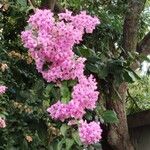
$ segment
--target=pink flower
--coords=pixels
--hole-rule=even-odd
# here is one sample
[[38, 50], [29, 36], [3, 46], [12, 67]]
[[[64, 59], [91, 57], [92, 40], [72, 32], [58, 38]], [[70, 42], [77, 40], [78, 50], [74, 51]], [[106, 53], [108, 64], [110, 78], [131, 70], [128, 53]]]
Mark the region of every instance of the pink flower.
[[42, 31], [43, 30], [47, 30], [47, 32], [50, 32], [52, 27], [54, 24], [54, 20], [53, 13], [51, 11], [44, 9], [46, 10], [43, 10], [37, 9], [35, 14], [31, 16], [30, 17], [28, 21], [29, 24], [31, 24], [33, 28], [38, 29]]
[[0, 128], [5, 128], [6, 126], [5, 120], [4, 119], [0, 117]]
[[69, 126], [76, 125], [78, 124], [77, 120], [70, 120], [68, 123]]
[[53, 119], [57, 120], [61, 120], [62, 122], [66, 119], [73, 118], [77, 119], [81, 119], [85, 113], [85, 112], [84, 108], [81, 108], [79, 104], [80, 103], [74, 102], [72, 99], [68, 104], [64, 104], [59, 101], [48, 108], [47, 111]]
[[7, 87], [2, 85], [0, 85], [0, 95], [5, 93], [7, 89]]
[[80, 108], [86, 109], [85, 108], [93, 110], [96, 106], [96, 102], [98, 99], [99, 92], [95, 90], [97, 89], [96, 83], [97, 84], [94, 78], [92, 77], [94, 76], [91, 76], [87, 78], [84, 75], [83, 77], [79, 79], [79, 83], [73, 87], [72, 97], [74, 101], [80, 103]]
[[81, 119], [82, 119], [82, 118], [86, 112], [85, 113], [84, 107], [82, 107], [78, 101], [71, 100], [68, 104], [68, 113], [69, 111], [70, 118]]
[[47, 112], [51, 114], [50, 115], [53, 119], [57, 120], [61, 120], [63, 123], [64, 120], [68, 118], [68, 113], [66, 104], [62, 104], [59, 100], [58, 102], [47, 109]]
[[102, 130], [100, 127], [100, 123], [99, 122], [95, 122], [93, 121], [89, 123], [88, 123], [85, 121], [81, 121], [79, 127], [79, 135], [82, 142], [86, 145], [88, 145], [96, 143], [100, 141], [102, 137], [101, 138]]
[[67, 10], [66, 11], [65, 13], [61, 13], [58, 15], [60, 20], [64, 20], [63, 19], [66, 21], [71, 21], [72, 19], [72, 12]]

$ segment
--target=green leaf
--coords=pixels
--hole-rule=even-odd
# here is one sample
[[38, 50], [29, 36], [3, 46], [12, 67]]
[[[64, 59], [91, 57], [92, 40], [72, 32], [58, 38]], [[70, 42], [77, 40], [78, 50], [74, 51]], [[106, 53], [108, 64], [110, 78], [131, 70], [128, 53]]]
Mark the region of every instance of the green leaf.
[[44, 95], [45, 97], [49, 97], [49, 94], [52, 89], [53, 89], [54, 85], [52, 84], [48, 84], [45, 89]]
[[132, 72], [126, 70], [125, 72], [124, 70], [123, 76], [125, 81], [131, 83], [132, 83], [136, 80], [135, 77]]
[[130, 68], [127, 69], [131, 72], [132, 72], [136, 79], [140, 80], [141, 78], [137, 73]]
[[0, 117], [5, 119], [5, 115], [4, 114], [0, 114]]
[[82, 145], [81, 141], [80, 140], [79, 133], [76, 131], [72, 133], [72, 136], [76, 143], [80, 146]]
[[[94, 73], [98, 74], [99, 78], [104, 79], [106, 78], [109, 72], [109, 70], [112, 70], [114, 72], [113, 70], [117, 69], [115, 68], [114, 67], [111, 63], [111, 66], [109, 66], [109, 69], [105, 63], [101, 63], [99, 58], [97, 57], [93, 57], [91, 61], [91, 56], [90, 59], [87, 60], [90, 61], [86, 64], [86, 68], [90, 71]], [[93, 63], [89, 63], [92, 61], [93, 61]]]
[[74, 141], [73, 139], [72, 139], [67, 138], [66, 141], [66, 150], [71, 150], [72, 145], [73, 147]]
[[54, 150], [54, 149], [51, 143], [49, 143], [48, 148], [48, 150]]
[[96, 54], [95, 53], [92, 49], [90, 49], [83, 45], [83, 47], [78, 48], [76, 51], [77, 55], [84, 57], [86, 57], [86, 58], [91, 56]]
[[34, 86], [34, 90], [36, 91], [40, 91], [44, 86], [44, 82], [41, 80], [37, 80]]
[[67, 131], [69, 127], [70, 126], [68, 126], [65, 124], [63, 124], [60, 129], [61, 134], [64, 136], [66, 136]]
[[68, 87], [66, 83], [63, 83], [60, 88], [61, 96], [62, 96], [61, 101], [63, 103], [68, 103], [71, 97], [71, 94]]
[[123, 75], [126, 82], [132, 83], [136, 81], [136, 79], [140, 80], [141, 79], [132, 69], [128, 68], [124, 70], [124, 74]]
[[28, 144], [26, 140], [25, 139], [21, 145], [21, 149], [24, 150], [28, 150], [29, 149]]
[[40, 137], [39, 136], [37, 130], [34, 136], [34, 140], [33, 138], [34, 142], [34, 146], [38, 146], [41, 141]]
[[102, 63], [99, 65], [99, 70], [98, 75], [101, 79], [105, 79], [105, 78], [108, 74], [108, 70], [106, 65]]
[[93, 64], [89, 63], [86, 65], [86, 68], [90, 71], [94, 73], [99, 73], [99, 69], [97, 64]]
[[2, 112], [3, 115], [8, 116], [9, 114], [8, 113], [4, 111], [5, 112]]
[[99, 143], [97, 143], [92, 146], [96, 149], [94, 150], [102, 150], [102, 145]]
[[63, 139], [59, 142], [58, 142], [57, 146], [57, 150], [62, 150], [63, 145], [65, 141], [65, 139]]
[[17, 0], [17, 4], [18, 2], [22, 7], [26, 7], [27, 5], [27, 1], [25, 0]]
[[92, 120], [93, 118], [92, 113], [90, 111], [89, 113], [87, 112], [85, 116], [86, 119], [88, 120]]
[[75, 80], [68, 80], [68, 87], [72, 87], [76, 85], [77, 83], [77, 81]]
[[91, 56], [88, 58], [88, 62], [93, 63], [95, 63], [102, 60], [97, 56]]
[[118, 120], [117, 115], [114, 111], [110, 110], [106, 110], [108, 111], [103, 112], [102, 116], [104, 120], [105, 123], [118, 123]]

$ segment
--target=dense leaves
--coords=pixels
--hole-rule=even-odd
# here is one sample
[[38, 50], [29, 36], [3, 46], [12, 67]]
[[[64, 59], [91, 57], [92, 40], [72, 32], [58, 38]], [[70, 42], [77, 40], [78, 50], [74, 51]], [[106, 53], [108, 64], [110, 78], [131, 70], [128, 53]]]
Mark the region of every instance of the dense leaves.
[[[37, 73], [34, 62], [22, 45], [20, 38], [20, 33], [26, 26], [29, 15], [33, 13], [33, 7], [25, 0], [12, 0], [0, 2], [0, 80], [0, 84], [5, 85], [8, 87], [7, 93], [0, 97], [0, 116], [6, 118], [7, 127], [3, 129], [0, 129], [0, 149], [41, 149], [60, 150], [79, 149], [83, 148], [77, 132], [76, 131], [76, 126], [72, 127], [72, 128], [66, 124], [61, 126], [60, 122], [49, 119], [45, 109], [63, 96], [63, 102], [66, 103], [69, 98], [70, 100], [70, 88], [77, 82], [75, 81], [64, 82], [60, 89], [52, 83], [47, 83], [42, 79], [41, 75]], [[120, 84], [125, 81], [129, 83], [136, 81], [133, 85], [131, 84], [129, 88], [129, 97], [127, 98], [128, 108], [129, 112], [135, 112], [139, 110], [149, 108], [149, 78], [143, 78], [137, 81], [140, 77], [129, 67], [137, 60], [142, 60], [146, 57], [139, 57], [139, 55], [135, 53], [128, 53], [128, 58], [125, 60], [122, 56], [122, 51], [124, 51], [122, 47], [122, 26], [127, 4], [125, 0], [94, 1], [88, 0], [86, 2], [83, 0], [77, 0], [69, 1], [64, 0], [60, 1], [62, 6], [72, 10], [76, 13], [80, 10], [87, 10], [89, 14], [98, 16], [101, 21], [101, 25], [97, 27], [93, 35], [85, 35], [84, 40], [80, 45], [75, 47], [74, 50], [76, 54], [87, 58], [85, 74], [93, 73], [97, 79], [101, 93], [102, 100], [98, 103], [98, 107], [95, 112], [90, 112], [84, 117], [89, 120], [96, 119], [107, 124], [108, 123], [117, 123], [118, 121], [116, 114], [113, 110], [105, 110], [105, 95], [112, 92], [108, 90], [114, 89], [116, 91], [116, 95], [118, 96], [117, 89]], [[148, 33], [149, 17], [149, 3], [147, 2], [145, 10], [141, 16], [139, 34], [139, 42], [147, 31]], [[89, 147], [88, 149], [101, 149], [101, 144], [99, 143]], [[36, 1], [38, 6], [41, 1]]]
[[135, 113], [139, 111], [146, 110], [150, 109], [150, 101], [149, 103], [150, 97], [150, 77], [148, 76], [144, 76], [140, 78], [142, 79], [141, 80], [137, 80], [132, 84], [129, 85], [128, 96], [126, 100], [127, 102], [127, 106], [128, 114], [131, 113]]

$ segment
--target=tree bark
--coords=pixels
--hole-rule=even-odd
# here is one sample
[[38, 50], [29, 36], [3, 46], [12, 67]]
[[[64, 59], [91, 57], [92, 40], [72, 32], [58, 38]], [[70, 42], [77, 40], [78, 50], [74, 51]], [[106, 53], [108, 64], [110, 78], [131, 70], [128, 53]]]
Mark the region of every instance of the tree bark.
[[51, 9], [51, 11], [53, 11], [57, 0], [42, 0], [41, 5], [42, 8], [47, 9]]
[[56, 12], [54, 13], [59, 13], [64, 11], [64, 10], [61, 6], [57, 1], [58, 0], [42, 0], [41, 4], [41, 8], [44, 9], [52, 9], [50, 10]]
[[[107, 108], [110, 109], [114, 110], [117, 114], [118, 120], [119, 118], [119, 123], [117, 124], [111, 124], [109, 125], [108, 140], [109, 144], [111, 145], [114, 150], [134, 150], [134, 148], [130, 140], [130, 138], [128, 130], [127, 120], [125, 108], [125, 101], [127, 89], [127, 85], [126, 83], [122, 83], [118, 89], [118, 92], [121, 98], [112, 96], [112, 99], [107, 100]], [[128, 56], [128, 52], [135, 52], [137, 47], [137, 38], [139, 23], [139, 18], [142, 11], [144, 7], [146, 0], [128, 0], [128, 9], [125, 15], [125, 17], [123, 29], [123, 46], [122, 46], [124, 50], [123, 54], [124, 58], [127, 58]], [[115, 90], [114, 92], [113, 90], [111, 95], [115, 95]]]
[[[127, 85], [128, 84], [125, 83], [121, 84], [118, 90], [118, 92], [120, 95], [121, 99], [118, 97], [116, 97], [115, 91], [112, 90], [112, 96], [111, 94], [112, 99], [108, 99], [107, 102], [107, 109], [111, 109], [115, 111], [117, 114], [117, 118], [118, 116], [119, 123], [109, 125], [108, 139], [108, 143], [111, 145], [114, 150], [134, 150], [134, 149], [130, 141], [130, 139], [128, 129], [126, 113], [125, 106], [125, 99], [126, 95], [125, 93], [127, 89]], [[115, 97], [117, 98], [112, 98]]]
[[137, 52], [147, 55], [150, 54], [150, 32], [148, 32], [144, 38], [138, 43], [137, 48]]
[[123, 49], [127, 52], [132, 52], [136, 51], [137, 43], [138, 42], [137, 39], [137, 34], [139, 33], [137, 33], [139, 26], [139, 21], [140, 15], [143, 9], [144, 9], [144, 5], [146, 1], [147, 0], [127, 0], [129, 1], [128, 4], [128, 8], [127, 12], [125, 16], [123, 30]]

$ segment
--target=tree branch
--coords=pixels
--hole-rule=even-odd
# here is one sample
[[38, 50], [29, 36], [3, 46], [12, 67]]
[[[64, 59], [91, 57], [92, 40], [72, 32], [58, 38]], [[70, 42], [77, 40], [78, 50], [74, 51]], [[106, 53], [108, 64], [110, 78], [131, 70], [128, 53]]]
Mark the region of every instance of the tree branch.
[[33, 9], [34, 13], [35, 11], [36, 7], [35, 9], [36, 5], [36, 4], [34, 0], [28, 0], [28, 2]]
[[30, 0], [30, 1], [34, 7], [36, 7], [36, 3], [35, 0]]
[[54, 8], [54, 11], [57, 13], [63, 12], [65, 10], [57, 1]]
[[[123, 48], [126, 52], [131, 51], [129, 52], [134, 51], [136, 51], [137, 43], [137, 38], [139, 23], [139, 18], [141, 13], [144, 8], [144, 7], [146, 0], [128, 0], [128, 10], [125, 17], [123, 29]], [[124, 56], [127, 57], [127, 56], [124, 52]]]
[[51, 11], [53, 11], [57, 0], [42, 0], [41, 5], [42, 8], [51, 9]]
[[150, 32], [148, 32], [145, 36], [137, 45], [137, 52], [147, 55], [150, 54]]
[[60, 4], [56, 1], [58, 0], [42, 0], [41, 4], [41, 8], [47, 9], [51, 9], [51, 11], [53, 11], [57, 13], [62, 12], [64, 9], [60, 6], [62, 5], [58, 5]]

